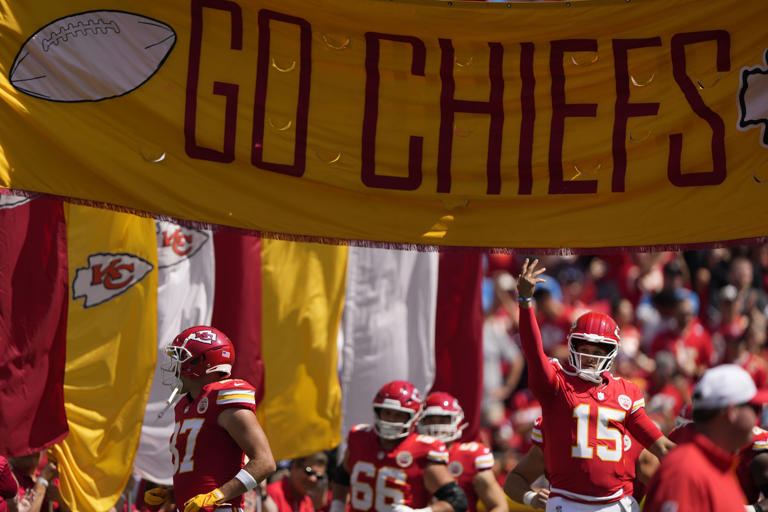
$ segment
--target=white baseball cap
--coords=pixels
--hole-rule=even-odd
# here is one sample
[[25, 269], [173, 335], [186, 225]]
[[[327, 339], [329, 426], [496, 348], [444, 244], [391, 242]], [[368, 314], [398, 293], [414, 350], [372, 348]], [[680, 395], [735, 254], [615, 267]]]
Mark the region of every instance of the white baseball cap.
[[762, 405], [768, 402], [768, 389], [757, 389], [751, 376], [742, 367], [732, 364], [724, 364], [706, 370], [694, 388], [692, 399], [694, 409], [718, 409], [732, 405], [747, 404]]

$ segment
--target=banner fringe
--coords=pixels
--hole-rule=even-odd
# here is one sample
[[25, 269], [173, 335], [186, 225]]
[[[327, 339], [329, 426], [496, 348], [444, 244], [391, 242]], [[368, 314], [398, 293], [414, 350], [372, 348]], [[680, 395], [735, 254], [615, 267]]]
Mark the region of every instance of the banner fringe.
[[543, 247], [545, 248], [458, 246], [437, 244], [422, 244], [352, 239], [344, 239], [317, 235], [295, 234], [265, 231], [187, 220], [105, 202], [16, 189], [1, 189], [19, 195], [31, 198], [42, 197], [66, 202], [78, 205], [104, 209], [146, 217], [151, 217], [157, 220], [173, 222], [189, 228], [232, 232], [248, 236], [255, 236], [266, 239], [319, 244], [427, 252], [477, 252], [493, 254], [550, 255], [568, 256], [573, 255], [593, 255], [622, 253], [703, 250], [749, 245], [760, 245], [768, 243], [768, 236], [705, 242], [646, 245], [640, 246], [572, 247]]

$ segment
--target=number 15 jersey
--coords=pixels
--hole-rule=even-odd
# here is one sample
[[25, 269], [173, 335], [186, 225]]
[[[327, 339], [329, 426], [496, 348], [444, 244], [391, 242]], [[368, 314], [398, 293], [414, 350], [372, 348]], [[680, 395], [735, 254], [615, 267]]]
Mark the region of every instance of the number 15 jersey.
[[448, 460], [448, 453], [444, 443], [430, 436], [415, 434], [411, 434], [390, 451], [386, 451], [381, 447], [377, 434], [370, 425], [356, 425], [350, 431], [348, 438], [348, 462], [350, 477], [351, 510], [358, 512], [389, 512], [393, 504], [398, 503], [407, 505], [413, 508], [422, 508], [429, 505], [430, 496], [424, 485], [424, 470], [429, 463], [447, 464]]

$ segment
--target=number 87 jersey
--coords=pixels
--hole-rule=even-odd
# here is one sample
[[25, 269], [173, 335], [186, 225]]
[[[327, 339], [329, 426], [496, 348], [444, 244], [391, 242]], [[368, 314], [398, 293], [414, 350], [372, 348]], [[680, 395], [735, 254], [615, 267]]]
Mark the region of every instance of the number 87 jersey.
[[[189, 395], [183, 397], [175, 407], [175, 422], [171, 445], [175, 501], [181, 508], [186, 501], [198, 494], [207, 493], [222, 485], [233, 477], [244, 466], [244, 453], [227, 431], [217, 423], [218, 415], [226, 408], [243, 408], [255, 411], [255, 389], [245, 381], [237, 379], [227, 379], [205, 385], [196, 400], [192, 401]], [[228, 502], [235, 508], [242, 506], [242, 496]]]
[[448, 454], [444, 443], [430, 436], [415, 434], [410, 434], [392, 450], [386, 451], [380, 445], [377, 434], [370, 425], [355, 425], [348, 435], [347, 462], [350, 475], [350, 510], [360, 512], [389, 512], [393, 504], [398, 503], [407, 505], [413, 508], [422, 508], [429, 505], [430, 496], [424, 485], [424, 471], [428, 464], [434, 463], [447, 464]]

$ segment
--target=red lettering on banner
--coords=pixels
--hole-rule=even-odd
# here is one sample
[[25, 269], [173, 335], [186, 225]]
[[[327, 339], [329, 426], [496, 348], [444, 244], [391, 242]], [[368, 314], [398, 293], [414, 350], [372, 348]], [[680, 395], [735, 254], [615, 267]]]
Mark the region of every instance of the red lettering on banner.
[[191, 0], [191, 27], [184, 129], [185, 135], [185, 150], [187, 155], [192, 158], [228, 163], [234, 161], [235, 155], [235, 141], [238, 95], [238, 85], [224, 82], [214, 82], [213, 94], [226, 97], [223, 146], [221, 151], [200, 146], [196, 140], [197, 106], [198, 87], [203, 34], [203, 7], [230, 12], [231, 22], [231, 35], [230, 48], [234, 50], [241, 50], [243, 30], [242, 14], [239, 5], [234, 2], [223, 0]]
[[[134, 268], [133, 264], [127, 264], [117, 265], [121, 262], [121, 258], [115, 258], [109, 262], [108, 266], [102, 270], [102, 264], [97, 264], [92, 267], [93, 271], [91, 285], [97, 285], [101, 284], [108, 289], [117, 289], [128, 285], [131, 281]], [[122, 271], [127, 271], [127, 278], [122, 281], [117, 281], [123, 276]]]
[[380, 55], [379, 40], [385, 40], [410, 44], [413, 49], [413, 54], [411, 66], [411, 74], [424, 77], [426, 52], [424, 43], [416, 37], [368, 32], [365, 34], [366, 46], [366, 57], [365, 61], [366, 77], [364, 114], [363, 118], [361, 163], [361, 177], [363, 184], [369, 187], [399, 190], [415, 190], [420, 186], [422, 178], [422, 169], [423, 137], [410, 135], [409, 142], [408, 177], [380, 175], [376, 174], [375, 161], [376, 131], [378, 116], [378, 102], [380, 77], [378, 67]]
[[523, 195], [532, 194], [532, 160], [534, 136], [535, 110], [535, 78], [533, 69], [535, 48], [533, 43], [521, 43], [520, 65], [521, 87], [521, 122], [518, 164], [518, 194]]
[[489, 42], [490, 52], [489, 67], [490, 87], [489, 102], [461, 100], [455, 99], [455, 83], [453, 75], [454, 51], [451, 39], [439, 39], [441, 51], [441, 60], [440, 75], [442, 83], [441, 96], [441, 120], [439, 138], [437, 168], [437, 192], [450, 193], [451, 185], [451, 158], [455, 113], [485, 113], [491, 115], [487, 155], [487, 194], [499, 194], [501, 189], [500, 163], [501, 155], [501, 143], [504, 117], [503, 104], [504, 83], [502, 73], [503, 46], [499, 43]]
[[[267, 170], [298, 177], [302, 176], [305, 172], [310, 89], [312, 32], [310, 24], [304, 19], [268, 10], [262, 9], [258, 13], [259, 41], [257, 60], [257, 77], [254, 104], [253, 134], [251, 160], [252, 164]], [[296, 25], [300, 28], [299, 82], [293, 164], [285, 164], [263, 161], [263, 147], [270, 50], [270, 20]]]
[[671, 53], [674, 78], [694, 112], [708, 123], [712, 130], [711, 148], [713, 163], [713, 172], [682, 173], [681, 166], [682, 142], [683, 137], [681, 133], [669, 134], [670, 146], [668, 164], [668, 177], [670, 182], [678, 187], [713, 185], [721, 184], [726, 179], [726, 160], [724, 136], [725, 128], [722, 118], [705, 104], [686, 72], [685, 46], [706, 41], [717, 41], [716, 65], [719, 72], [730, 71], [730, 34], [723, 30], [707, 31], [676, 34], [671, 39]]
[[629, 117], [651, 116], [658, 114], [659, 103], [629, 103], [629, 81], [628, 50], [656, 46], [661, 46], [661, 37], [643, 39], [618, 39], [613, 41], [614, 65], [616, 81], [616, 97], [612, 148], [613, 158], [612, 192], [625, 192], [625, 178], [627, 162], [626, 145], [626, 138], [627, 124]]
[[550, 176], [549, 189], [549, 194], [572, 194], [595, 193], [597, 189], [597, 180], [565, 181], [563, 175], [562, 154], [565, 126], [565, 118], [570, 117], [595, 117], [597, 112], [597, 104], [566, 104], [565, 99], [565, 74], [563, 64], [563, 57], [566, 52], [597, 52], [597, 41], [593, 39], [573, 39], [569, 40], [551, 41], [550, 61], [552, 105], [552, 116], [550, 132], [549, 161], [549, 172]]

